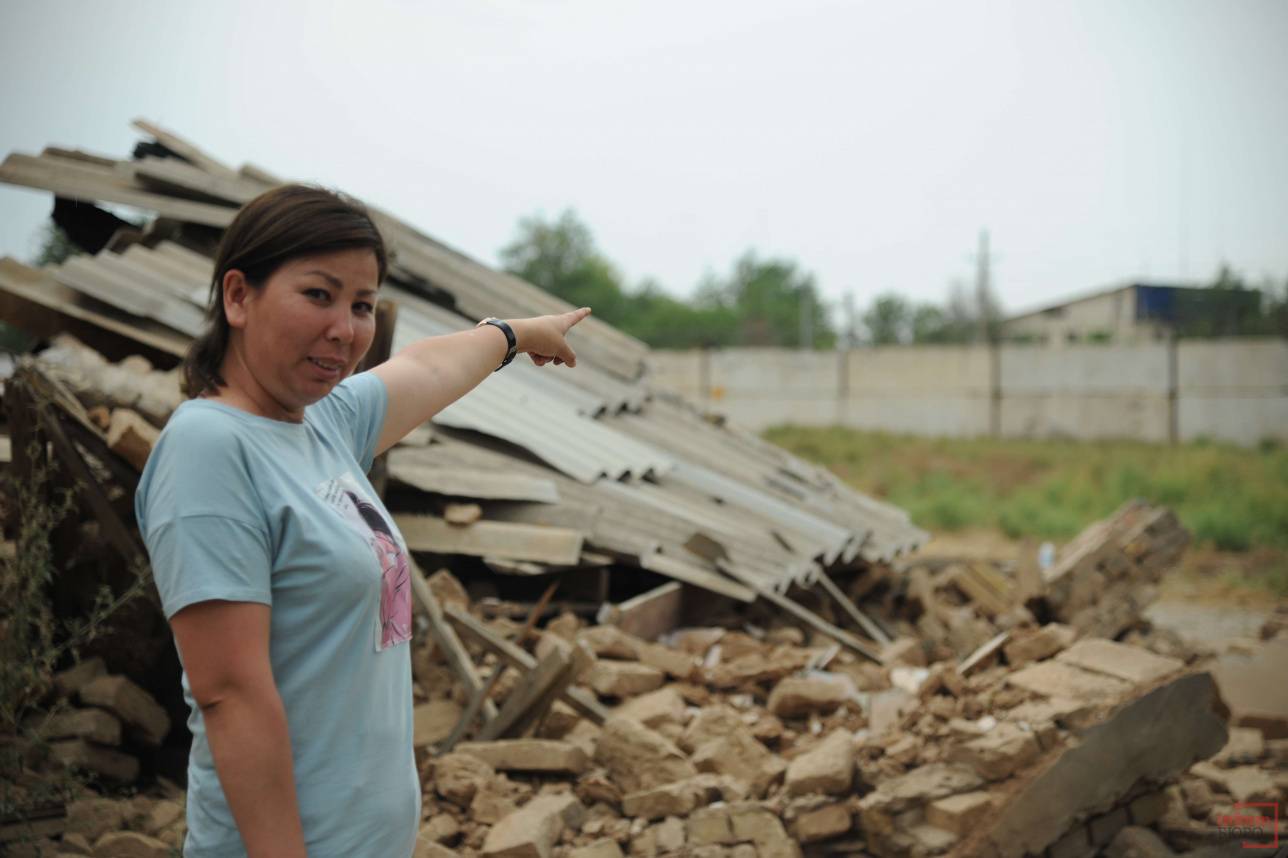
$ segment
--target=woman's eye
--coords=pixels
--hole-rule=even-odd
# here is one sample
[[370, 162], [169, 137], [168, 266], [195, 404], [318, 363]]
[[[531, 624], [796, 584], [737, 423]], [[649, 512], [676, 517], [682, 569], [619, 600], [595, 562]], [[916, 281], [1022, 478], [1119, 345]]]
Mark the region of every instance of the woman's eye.
[[354, 309], [361, 315], [368, 315], [374, 311], [374, 307], [371, 303], [363, 302], [359, 302], [354, 305]]
[[304, 294], [308, 297], [320, 300], [327, 300], [330, 298], [330, 294], [325, 289], [319, 288], [309, 288], [304, 291]]

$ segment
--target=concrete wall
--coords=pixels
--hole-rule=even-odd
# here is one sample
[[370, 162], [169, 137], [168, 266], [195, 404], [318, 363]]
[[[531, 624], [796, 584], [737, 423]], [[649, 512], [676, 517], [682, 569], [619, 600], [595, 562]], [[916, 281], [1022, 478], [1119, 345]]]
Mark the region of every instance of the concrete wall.
[[806, 352], [782, 349], [652, 352], [653, 380], [748, 428], [759, 430], [774, 424], [830, 425], [938, 436], [1066, 437], [1083, 439], [1124, 438], [1161, 442], [1207, 437], [1251, 446], [1264, 438], [1288, 439], [1288, 341], [1239, 339], [1137, 344], [1075, 345], [1052, 348], [1037, 346], [886, 347], [837, 352]]

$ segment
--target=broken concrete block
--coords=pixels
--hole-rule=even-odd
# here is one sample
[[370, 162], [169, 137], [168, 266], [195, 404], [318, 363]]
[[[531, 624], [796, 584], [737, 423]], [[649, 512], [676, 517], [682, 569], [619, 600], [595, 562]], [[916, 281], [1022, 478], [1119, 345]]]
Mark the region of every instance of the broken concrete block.
[[[1198, 673], [1179, 677], [1117, 708], [1105, 721], [1085, 731], [1078, 742], [1067, 749], [990, 818], [987, 828], [979, 832], [981, 853], [991, 849], [1000, 858], [1017, 858], [1027, 853], [1038, 854], [1088, 812], [1112, 805], [1139, 781], [1163, 780], [1212, 755], [1227, 742], [1224, 720], [1217, 711], [1216, 685], [1208, 674]], [[1049, 667], [1072, 667], [1054, 662], [1044, 662], [1026, 667], [1020, 672]]]
[[468, 612], [471, 603], [467, 592], [459, 580], [448, 569], [444, 568], [437, 571], [428, 577], [427, 582], [432, 594], [441, 607], [445, 608], [452, 604]]
[[1230, 796], [1237, 802], [1260, 801], [1274, 801], [1277, 797], [1277, 790], [1275, 782], [1267, 772], [1255, 766], [1244, 766], [1226, 769], [1220, 768], [1208, 762], [1201, 762], [1191, 768], [1191, 773], [1200, 777]]
[[1261, 730], [1266, 740], [1288, 739], [1288, 682], [1284, 682], [1284, 665], [1288, 663], [1288, 637], [1282, 637], [1262, 643], [1248, 654], [1232, 652], [1221, 655], [1212, 670], [1222, 697], [1229, 708], [1231, 724], [1235, 726], [1254, 727]]
[[509, 796], [487, 789], [481, 789], [475, 795], [468, 808], [468, 813], [470, 820], [476, 823], [486, 825], [494, 825], [517, 811], [516, 803]]
[[621, 800], [622, 812], [627, 816], [648, 819], [659, 819], [669, 816], [686, 816], [696, 808], [706, 803], [707, 791], [706, 785], [697, 778], [687, 779], [627, 794]]
[[454, 749], [459, 753], [472, 755], [484, 761], [496, 771], [508, 771], [570, 775], [579, 775], [589, 768], [590, 762], [584, 751], [575, 745], [562, 741], [542, 739], [507, 739], [485, 742], [462, 742]]
[[1167, 811], [1169, 800], [1166, 792], [1161, 790], [1140, 796], [1133, 800], [1128, 807], [1131, 825], [1146, 826], [1151, 825], [1161, 818]]
[[83, 738], [101, 745], [120, 746], [122, 729], [120, 720], [105, 710], [94, 708], [85, 708], [62, 711], [48, 717], [38, 716], [32, 724], [38, 731], [42, 739], [49, 740], [71, 738]]
[[122, 803], [110, 799], [91, 798], [75, 800], [66, 805], [66, 833], [81, 835], [92, 843], [108, 832], [121, 829], [124, 825], [125, 808]]
[[442, 797], [463, 808], [468, 808], [478, 791], [487, 787], [495, 779], [495, 772], [492, 767], [478, 757], [453, 751], [434, 760], [434, 769], [433, 780], [435, 791]]
[[860, 800], [860, 809], [864, 811], [875, 810], [891, 815], [924, 805], [939, 798], [976, 789], [983, 784], [983, 780], [971, 769], [965, 766], [942, 763], [933, 763], [922, 766], [907, 773], [882, 781], [875, 790]]
[[687, 709], [683, 699], [675, 688], [667, 686], [636, 697], [625, 702], [614, 709], [614, 714], [634, 719], [647, 726], [655, 729], [666, 723], [681, 725], [687, 720]]
[[924, 645], [920, 638], [904, 636], [896, 639], [886, 646], [881, 653], [881, 662], [885, 665], [901, 665], [915, 667], [923, 667], [927, 664]]
[[1039, 757], [1041, 749], [1033, 733], [1009, 722], [1003, 722], [981, 737], [956, 746], [949, 751], [948, 760], [969, 765], [983, 778], [989, 781], [1004, 779]]
[[929, 824], [923, 823], [914, 825], [908, 827], [906, 832], [916, 844], [920, 854], [934, 855], [946, 852], [956, 843], [958, 838], [954, 834]]
[[699, 747], [693, 754], [692, 763], [698, 771], [729, 776], [750, 785], [753, 795], [760, 796], [782, 775], [787, 765], [744, 729], [710, 741]]
[[624, 792], [631, 793], [692, 777], [697, 774], [696, 768], [673, 743], [633, 719], [614, 716], [605, 722], [595, 749], [594, 760], [608, 769], [615, 782]]
[[443, 698], [413, 707], [413, 747], [420, 748], [441, 742], [451, 734], [463, 713], [463, 707], [451, 699]]
[[1129, 824], [1130, 820], [1127, 808], [1119, 807], [1106, 814], [1090, 819], [1087, 824], [1088, 835], [1093, 847], [1103, 848], [1122, 830]]
[[932, 802], [926, 808], [926, 820], [929, 824], [949, 832], [958, 837], [962, 837], [983, 822], [992, 810], [992, 799], [989, 793], [982, 791], [974, 791], [945, 797]]
[[585, 678], [586, 683], [600, 695], [619, 698], [629, 697], [655, 690], [665, 682], [665, 674], [656, 668], [635, 662], [599, 660], [591, 667]]
[[739, 712], [728, 705], [717, 704], [702, 708], [687, 725], [678, 743], [687, 751], [692, 752], [702, 745], [737, 731], [750, 731]]
[[638, 660], [641, 646], [644, 642], [640, 639], [623, 631], [618, 627], [610, 625], [599, 625], [584, 629], [577, 633], [577, 640], [587, 645], [596, 657], [632, 661]]
[[1008, 675], [1005, 680], [1007, 684], [1048, 697], [1057, 697], [1067, 699], [1089, 699], [1097, 701], [1110, 701], [1121, 698], [1131, 690], [1131, 684], [1120, 679], [1087, 671], [1058, 660], [1034, 663]]
[[787, 795], [799, 795], [818, 793], [835, 795], [848, 792], [851, 788], [854, 768], [853, 735], [842, 729], [833, 732], [811, 749], [793, 759], [787, 767], [785, 784]]
[[1105, 858], [1172, 858], [1175, 854], [1155, 832], [1143, 827], [1129, 826], [1118, 832], [1104, 852]]
[[98, 775], [105, 780], [120, 784], [132, 783], [137, 777], [139, 772], [139, 764], [137, 759], [127, 754], [80, 739], [53, 741], [49, 746], [53, 757], [65, 765]]
[[1057, 656], [1058, 661], [1097, 673], [1108, 675], [1135, 684], [1151, 683], [1184, 669], [1184, 663], [1179, 660], [1158, 655], [1143, 649], [1098, 638], [1088, 638], [1077, 642]]
[[107, 442], [109, 447], [141, 472], [160, 433], [155, 427], [135, 411], [125, 408], [117, 408], [112, 411], [107, 432]]
[[566, 825], [579, 825], [585, 810], [573, 795], [565, 793], [537, 795], [522, 807], [495, 824], [488, 833], [483, 845], [482, 854], [491, 858], [548, 858]]
[[143, 819], [140, 828], [145, 834], [156, 836], [165, 829], [182, 820], [185, 812], [185, 806], [177, 801], [166, 799], [155, 801]]
[[124, 676], [99, 676], [79, 688], [78, 697], [82, 703], [107, 709], [132, 728], [131, 735], [137, 736], [140, 741], [152, 747], [159, 746], [169, 732], [170, 720], [166, 712], [148, 693]]
[[771, 713], [781, 718], [800, 718], [816, 713], [829, 713], [850, 700], [850, 685], [839, 677], [835, 681], [819, 677], [789, 677], [780, 681], [774, 688], [769, 697], [767, 707]]
[[804, 844], [812, 843], [837, 837], [848, 832], [852, 826], [851, 812], [847, 806], [841, 803], [832, 803], [800, 814], [792, 824], [792, 832], [798, 841]]
[[740, 803], [729, 806], [729, 816], [733, 836], [740, 841], [750, 841], [755, 845], [758, 858], [800, 858], [801, 852], [799, 846], [787, 833], [777, 815], [767, 808], [751, 803]]
[[95, 842], [94, 851], [95, 858], [168, 858], [171, 854], [170, 847], [162, 841], [137, 832], [119, 831], [105, 834]]
[[697, 662], [691, 654], [654, 643], [641, 643], [638, 653], [638, 659], [642, 663], [662, 671], [671, 677], [683, 681], [692, 678], [697, 669]]
[[879, 736], [896, 726], [907, 712], [914, 708], [918, 703], [917, 698], [904, 689], [893, 688], [872, 694], [869, 701], [868, 710], [869, 729], [874, 736]]
[[610, 838], [602, 838], [585, 846], [574, 849], [570, 852], [568, 858], [624, 858], [620, 847], [616, 841]]
[[1229, 742], [1209, 761], [1219, 766], [1226, 767], [1255, 763], [1265, 755], [1266, 745], [1261, 731], [1255, 728], [1241, 727], [1232, 727], [1229, 731]]
[[412, 858], [458, 858], [458, 852], [437, 842], [418, 837]]
[[692, 847], [732, 844], [736, 842], [731, 823], [729, 805], [721, 805], [696, 809], [686, 820], [687, 843]]
[[106, 668], [104, 660], [99, 655], [79, 662], [69, 669], [54, 674], [53, 679], [54, 685], [59, 694], [64, 697], [73, 697], [87, 682], [106, 674]]
[[1002, 647], [1010, 666], [1017, 668], [1029, 663], [1046, 659], [1060, 652], [1071, 645], [1076, 640], [1077, 630], [1069, 626], [1057, 623], [1049, 623], [1040, 628], [1031, 630], [1025, 633], [1013, 632], [1012, 636]]
[[679, 854], [684, 847], [686, 842], [686, 834], [684, 824], [678, 817], [669, 817], [652, 828], [654, 844], [660, 854]]

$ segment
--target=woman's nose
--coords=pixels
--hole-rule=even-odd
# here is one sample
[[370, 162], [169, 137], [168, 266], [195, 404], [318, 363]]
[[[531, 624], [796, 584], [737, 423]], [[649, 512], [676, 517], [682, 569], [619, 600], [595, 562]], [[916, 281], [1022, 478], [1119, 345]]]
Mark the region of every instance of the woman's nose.
[[327, 339], [339, 343], [351, 343], [354, 337], [354, 329], [352, 316], [345, 307], [343, 312], [338, 312], [333, 315], [331, 322], [326, 333]]

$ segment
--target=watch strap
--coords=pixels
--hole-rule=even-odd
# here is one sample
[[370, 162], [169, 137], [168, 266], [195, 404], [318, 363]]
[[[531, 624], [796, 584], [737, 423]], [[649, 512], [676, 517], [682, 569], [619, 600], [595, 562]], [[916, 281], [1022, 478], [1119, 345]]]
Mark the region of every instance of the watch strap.
[[480, 321], [476, 327], [481, 327], [485, 325], [491, 325], [501, 330], [507, 339], [507, 351], [504, 358], [498, 367], [493, 371], [498, 371], [510, 363], [517, 354], [517, 338], [511, 326], [503, 320], [493, 317], [489, 317]]

